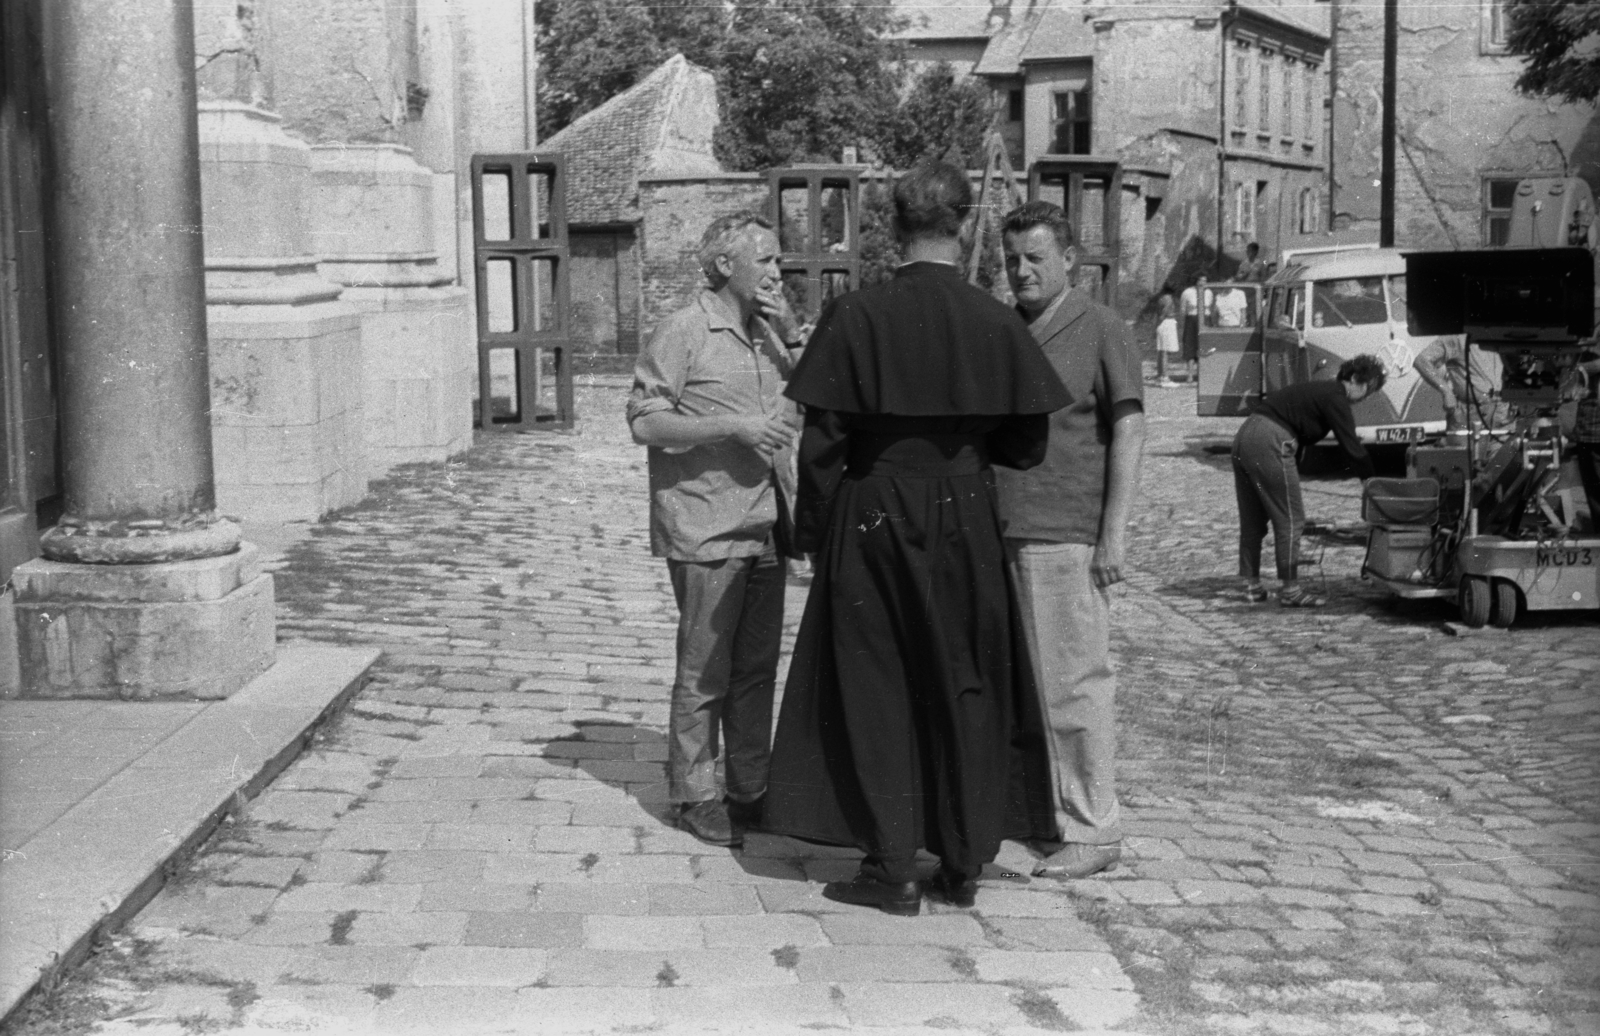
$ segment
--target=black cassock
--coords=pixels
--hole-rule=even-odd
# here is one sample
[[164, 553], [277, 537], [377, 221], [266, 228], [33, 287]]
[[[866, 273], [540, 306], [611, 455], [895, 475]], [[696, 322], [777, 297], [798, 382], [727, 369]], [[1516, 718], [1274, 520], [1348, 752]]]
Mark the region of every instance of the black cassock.
[[796, 519], [797, 547], [818, 553], [816, 568], [789, 674], [775, 738], [764, 822], [772, 832], [864, 849], [876, 876], [896, 882], [914, 879], [914, 853], [927, 847], [951, 870], [975, 876], [1007, 837], [1051, 837], [1055, 828], [1038, 706], [1013, 666], [1027, 662], [1013, 618], [991, 463], [1026, 469], [1044, 459], [1049, 413], [1068, 404], [1067, 393], [1020, 318], [942, 263], [915, 263], [902, 267], [890, 283], [844, 295], [825, 311], [786, 392], [806, 407]]

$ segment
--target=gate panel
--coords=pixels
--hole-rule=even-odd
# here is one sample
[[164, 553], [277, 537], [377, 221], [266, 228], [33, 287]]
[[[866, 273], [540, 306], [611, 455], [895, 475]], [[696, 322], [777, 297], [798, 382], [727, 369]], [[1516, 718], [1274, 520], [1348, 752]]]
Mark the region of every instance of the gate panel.
[[1108, 157], [1050, 155], [1037, 160], [1029, 167], [1028, 200], [1057, 200], [1043, 197], [1046, 192], [1059, 193], [1059, 203], [1066, 212], [1076, 240], [1076, 259], [1072, 273], [1073, 284], [1088, 292], [1099, 301], [1115, 308], [1120, 274], [1120, 213], [1122, 176], [1119, 161]]
[[819, 166], [770, 170], [768, 215], [776, 226], [780, 245], [779, 265], [785, 293], [797, 315], [805, 322], [815, 322], [828, 301], [860, 286], [860, 246], [859, 171], [851, 167]]
[[484, 430], [572, 427], [574, 420], [570, 310], [570, 255], [566, 219], [564, 159], [557, 153], [476, 154], [471, 162], [478, 332], [479, 390], [475, 423]]

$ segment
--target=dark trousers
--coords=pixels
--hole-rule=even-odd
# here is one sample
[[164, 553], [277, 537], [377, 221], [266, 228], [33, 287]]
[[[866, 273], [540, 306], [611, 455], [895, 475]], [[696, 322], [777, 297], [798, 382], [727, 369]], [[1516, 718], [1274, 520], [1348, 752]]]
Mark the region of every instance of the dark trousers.
[[715, 770], [721, 734], [727, 741], [725, 778], [729, 798], [748, 803], [765, 794], [768, 776], [776, 669], [779, 659], [786, 569], [783, 559], [769, 554], [707, 562], [667, 561], [680, 616], [677, 643], [677, 667], [669, 717], [668, 760], [669, 800], [679, 804], [719, 799]]
[[1278, 579], [1288, 582], [1295, 579], [1300, 536], [1304, 525], [1304, 506], [1295, 460], [1298, 443], [1284, 427], [1261, 415], [1251, 415], [1237, 433], [1232, 452], [1236, 497], [1240, 517], [1239, 574], [1252, 582], [1260, 577], [1262, 543], [1269, 527], [1273, 531]]

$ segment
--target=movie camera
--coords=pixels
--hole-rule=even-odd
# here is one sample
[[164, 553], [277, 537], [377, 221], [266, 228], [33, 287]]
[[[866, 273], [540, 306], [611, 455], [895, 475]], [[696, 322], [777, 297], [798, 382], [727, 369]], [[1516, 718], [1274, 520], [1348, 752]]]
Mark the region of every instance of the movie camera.
[[[1582, 362], [1594, 349], [1594, 254], [1583, 247], [1410, 253], [1406, 255], [1410, 333], [1428, 336], [1464, 335], [1466, 349], [1497, 355], [1501, 370], [1500, 402], [1511, 406], [1512, 419], [1500, 428], [1482, 420], [1466, 432], [1410, 448], [1407, 479], [1371, 479], [1364, 488], [1363, 513], [1369, 524], [1368, 555], [1362, 571], [1404, 597], [1455, 596], [1467, 624], [1510, 626], [1522, 610], [1600, 608], [1600, 504], [1585, 497], [1576, 469], [1571, 431], [1563, 419], [1563, 405], [1583, 381]], [[1468, 399], [1468, 410], [1480, 415], [1496, 410], [1482, 400]]]

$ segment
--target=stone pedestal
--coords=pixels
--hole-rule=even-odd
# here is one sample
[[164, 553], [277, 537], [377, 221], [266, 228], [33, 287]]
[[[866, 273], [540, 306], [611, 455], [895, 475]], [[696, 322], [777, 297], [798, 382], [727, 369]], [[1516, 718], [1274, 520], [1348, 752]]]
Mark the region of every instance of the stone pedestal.
[[226, 697], [272, 666], [275, 640], [272, 578], [260, 571], [258, 551], [244, 543], [235, 553], [210, 558], [142, 565], [89, 565], [34, 559], [14, 569], [17, 642], [22, 672], [21, 696], [29, 698], [205, 699]]
[[9, 586], [0, 589], [0, 700], [19, 696], [21, 678], [14, 604], [15, 598], [14, 590]]
[[365, 427], [368, 475], [376, 478], [396, 464], [415, 461], [438, 461], [466, 449], [471, 443], [471, 396], [476, 367], [467, 293], [453, 284], [454, 270], [441, 264], [435, 242], [434, 175], [413, 160], [409, 149], [394, 143], [316, 145], [311, 148], [313, 176], [312, 206], [313, 246], [320, 257], [323, 276], [344, 286], [343, 300], [361, 312]]
[[319, 276], [308, 214], [312, 180], [310, 146], [285, 134], [277, 115], [235, 101], [211, 101], [199, 104], [200, 149], [206, 248], [205, 261], [217, 504], [223, 512], [261, 521], [313, 520], [327, 511], [357, 502], [367, 494], [362, 402], [361, 315], [339, 299], [341, 287]]

